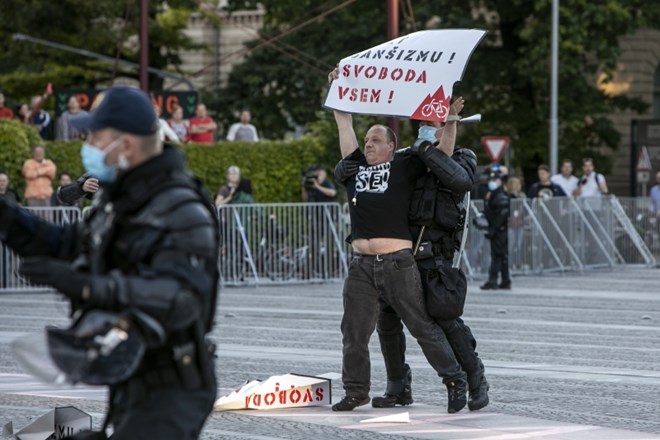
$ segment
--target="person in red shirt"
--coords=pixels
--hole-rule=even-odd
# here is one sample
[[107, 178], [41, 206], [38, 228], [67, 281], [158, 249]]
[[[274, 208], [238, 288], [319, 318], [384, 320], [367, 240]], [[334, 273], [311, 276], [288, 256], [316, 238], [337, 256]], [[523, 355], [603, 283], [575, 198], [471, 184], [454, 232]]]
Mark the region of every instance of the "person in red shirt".
[[214, 142], [214, 132], [218, 126], [213, 119], [208, 116], [206, 106], [203, 104], [198, 104], [196, 110], [196, 116], [190, 119], [190, 142], [195, 143], [205, 143], [210, 144]]
[[9, 108], [5, 106], [5, 99], [4, 95], [0, 92], [0, 119], [4, 118], [11, 119], [15, 116], [14, 115], [13, 111]]

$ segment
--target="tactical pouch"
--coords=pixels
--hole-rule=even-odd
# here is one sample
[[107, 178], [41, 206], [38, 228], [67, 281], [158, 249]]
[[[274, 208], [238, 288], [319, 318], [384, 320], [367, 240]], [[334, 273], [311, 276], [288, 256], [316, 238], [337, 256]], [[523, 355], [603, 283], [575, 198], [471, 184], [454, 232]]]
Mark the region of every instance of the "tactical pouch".
[[426, 274], [426, 287], [425, 291], [426, 295], [427, 310], [430, 316], [437, 320], [453, 320], [461, 316], [463, 313], [467, 290], [467, 283], [465, 275], [462, 270], [449, 267], [439, 267], [433, 270], [428, 270]]
[[416, 253], [414, 255], [414, 259], [418, 261], [428, 259], [433, 257], [433, 247], [431, 241], [426, 241], [419, 243]]
[[187, 389], [194, 389], [198, 388], [202, 385], [200, 372], [197, 365], [196, 346], [194, 342], [190, 341], [173, 347], [174, 362], [183, 386]]

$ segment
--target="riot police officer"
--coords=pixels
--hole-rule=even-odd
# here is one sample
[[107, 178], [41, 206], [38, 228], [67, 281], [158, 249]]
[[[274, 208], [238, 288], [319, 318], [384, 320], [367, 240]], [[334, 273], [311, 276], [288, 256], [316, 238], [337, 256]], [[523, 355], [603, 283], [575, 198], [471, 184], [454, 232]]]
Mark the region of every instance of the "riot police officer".
[[[484, 214], [488, 222], [488, 230], [485, 237], [491, 241], [491, 258], [488, 281], [483, 285], [479, 287], [484, 290], [501, 289], [511, 289], [511, 282], [508, 258], [508, 222], [510, 210], [510, 198], [504, 187], [503, 182], [504, 175], [499, 171], [492, 171], [490, 175], [488, 184], [489, 190], [485, 197], [484, 204]], [[501, 283], [498, 285], [498, 277], [501, 273]]]
[[[484, 367], [475, 350], [476, 342], [469, 328], [460, 318], [467, 288], [465, 276], [461, 269], [452, 267], [454, 258], [460, 246], [465, 224], [467, 206], [462, 206], [464, 196], [473, 186], [476, 167], [476, 155], [469, 149], [454, 150], [457, 114], [463, 107], [463, 99], [458, 99], [451, 107], [446, 124], [426, 122], [421, 123], [418, 140], [410, 150], [419, 155], [430, 171], [418, 180], [409, 211], [409, 220], [412, 236], [416, 238], [415, 246], [416, 258], [427, 303], [427, 310], [444, 332], [459, 363], [468, 376], [469, 399], [467, 403], [470, 410], [479, 410], [488, 404], [488, 384], [484, 374]], [[413, 403], [411, 387], [412, 374], [409, 367], [405, 362], [405, 338], [400, 318], [391, 307], [384, 307], [379, 317], [377, 329], [387, 372], [387, 388], [383, 396], [372, 399], [372, 406], [382, 408]], [[467, 399], [466, 395], [453, 397], [450, 393], [464, 393], [464, 387], [448, 387], [449, 401]], [[348, 163], [336, 170], [337, 181], [343, 181], [344, 175], [352, 172]], [[453, 304], [446, 303], [447, 297], [452, 298]], [[435, 143], [439, 148], [431, 148]], [[450, 406], [449, 412], [455, 412]]]
[[172, 146], [162, 144], [158, 136], [158, 121], [148, 96], [140, 90], [127, 87], [112, 87], [106, 91], [100, 104], [89, 114], [71, 121], [76, 127], [90, 132], [81, 150], [83, 166], [102, 183], [88, 217], [80, 223], [61, 227], [42, 221], [16, 206], [0, 204], [0, 238], [24, 259], [20, 272], [35, 284], [51, 286], [70, 299], [74, 318], [99, 311], [146, 316], [139, 327], [146, 344], [144, 354], [126, 380], [116, 383], [116, 377], [103, 378], [103, 371], [88, 372], [110, 386], [108, 421], [113, 427], [115, 440], [142, 438], [175, 439], [193, 439], [198, 437], [206, 418], [211, 412], [217, 392], [213, 362], [213, 346], [204, 339], [213, 324], [217, 292], [219, 235], [215, 209], [199, 181], [185, 171], [183, 154]]

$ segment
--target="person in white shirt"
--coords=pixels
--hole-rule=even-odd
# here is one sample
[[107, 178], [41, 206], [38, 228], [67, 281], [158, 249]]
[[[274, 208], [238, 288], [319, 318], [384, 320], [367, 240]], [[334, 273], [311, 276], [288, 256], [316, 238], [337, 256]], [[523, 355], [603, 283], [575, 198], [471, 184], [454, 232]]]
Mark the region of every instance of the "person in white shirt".
[[227, 141], [242, 141], [246, 142], [255, 141], [259, 141], [259, 139], [255, 125], [250, 124], [251, 114], [248, 110], [243, 110], [240, 115], [240, 122], [232, 124], [228, 132], [227, 137]]
[[581, 179], [579, 180], [577, 188], [573, 192], [574, 197], [599, 197], [608, 194], [608, 188], [605, 179], [603, 175], [594, 171], [593, 159], [589, 158], [584, 158], [582, 161], [583, 174]]
[[166, 120], [161, 118], [162, 108], [158, 105], [154, 103], [154, 110], [158, 118], [159, 126], [159, 137], [160, 141], [169, 141], [179, 143], [182, 141], [170, 126]]
[[560, 171], [561, 172], [551, 177], [551, 181], [562, 188], [562, 189], [567, 196], [571, 196], [577, 188], [579, 180], [576, 176], [573, 175], [573, 166], [571, 160], [567, 159], [562, 161]]

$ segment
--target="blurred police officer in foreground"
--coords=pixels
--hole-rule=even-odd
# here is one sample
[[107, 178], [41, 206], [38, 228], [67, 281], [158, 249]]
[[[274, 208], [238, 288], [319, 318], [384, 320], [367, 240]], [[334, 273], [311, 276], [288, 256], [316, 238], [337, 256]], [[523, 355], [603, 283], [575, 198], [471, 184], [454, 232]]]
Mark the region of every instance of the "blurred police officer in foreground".
[[120, 313], [133, 310], [155, 322], [158, 331], [143, 334], [147, 350], [133, 373], [120, 383], [108, 376], [110, 405], [107, 421], [113, 425], [113, 439], [196, 439], [215, 401], [216, 391], [212, 345], [204, 340], [213, 323], [218, 281], [217, 261], [219, 240], [215, 210], [199, 182], [184, 170], [184, 155], [172, 146], [162, 144], [158, 136], [158, 121], [148, 96], [139, 90], [126, 87], [112, 87], [106, 91], [100, 105], [89, 114], [72, 120], [76, 128], [90, 131], [80, 153], [86, 170], [102, 183], [88, 218], [79, 224], [56, 226], [38, 219], [17, 206], [0, 203], [0, 238], [24, 259], [20, 272], [35, 284], [51, 286], [70, 299], [74, 317], [98, 310]]

